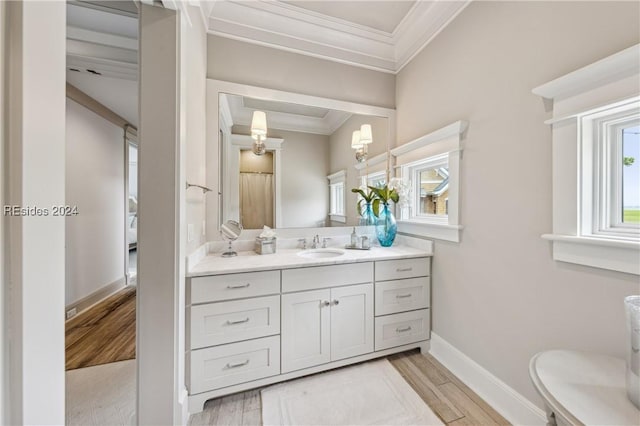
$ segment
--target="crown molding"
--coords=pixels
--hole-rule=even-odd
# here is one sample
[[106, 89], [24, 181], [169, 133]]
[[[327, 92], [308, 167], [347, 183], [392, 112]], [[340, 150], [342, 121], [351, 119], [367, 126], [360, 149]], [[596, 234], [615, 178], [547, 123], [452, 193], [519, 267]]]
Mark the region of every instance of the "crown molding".
[[394, 32], [394, 38], [396, 69], [396, 74], [417, 55], [421, 51], [450, 23], [470, 4], [472, 0], [464, 0], [462, 1], [449, 1], [427, 2], [417, 1], [415, 5], [400, 23]]
[[260, 1], [242, 2], [229, 0], [212, 2], [200, 1], [191, 3], [199, 6], [206, 19], [207, 32], [211, 34], [337, 62], [393, 74], [397, 73], [469, 4], [471, 0], [426, 2], [418, 0], [392, 33], [382, 31], [318, 13], [277, 1]]

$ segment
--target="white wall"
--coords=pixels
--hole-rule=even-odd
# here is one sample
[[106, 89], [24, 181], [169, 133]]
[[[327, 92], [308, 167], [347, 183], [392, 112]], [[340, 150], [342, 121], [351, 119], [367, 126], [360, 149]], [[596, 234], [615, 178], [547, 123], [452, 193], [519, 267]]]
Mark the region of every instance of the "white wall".
[[124, 130], [120, 128], [68, 98], [66, 108], [66, 205], [77, 206], [79, 215], [66, 218], [66, 295], [65, 300], [67, 305], [77, 301], [112, 283], [121, 280], [124, 286], [125, 225], [124, 187]]
[[207, 74], [208, 78], [281, 90], [391, 108], [395, 107], [395, 75], [374, 71], [276, 49], [224, 38], [208, 34], [208, 67]]
[[[7, 98], [11, 100], [7, 105], [8, 149], [8, 202], [15, 205], [45, 208], [65, 203], [65, 75], [66, 10], [64, 2], [7, 2], [8, 50], [9, 60], [2, 63], [8, 73]], [[65, 221], [63, 217], [45, 216], [27, 216], [8, 218], [10, 286], [9, 342], [10, 348], [10, 424], [64, 424], [65, 414], [64, 361], [64, 265]]]
[[[8, 274], [8, 269], [5, 264], [7, 248], [5, 225], [7, 220], [3, 217], [0, 221], [0, 281], [2, 288], [0, 288], [0, 407], [0, 424], [8, 424], [9, 420], [8, 410], [9, 382], [9, 368], [8, 361], [9, 349], [7, 328], [8, 330], [7, 311], [5, 305], [9, 299], [7, 294], [9, 285]], [[0, 57], [2, 61], [0, 68], [0, 167], [3, 171], [0, 175], [0, 201], [2, 205], [6, 204], [5, 184], [6, 180], [4, 170], [8, 169], [5, 159], [6, 140], [5, 135], [6, 127], [5, 104], [6, 100], [5, 93], [5, 70], [8, 59], [5, 53], [5, 44], [6, 40], [5, 33], [7, 28], [6, 21], [6, 2], [0, 2]]]
[[[214, 192], [204, 194], [198, 189], [183, 190], [186, 182], [206, 185], [206, 67], [206, 32], [198, 8], [186, 5], [181, 12], [180, 63], [181, 72], [180, 123], [180, 154], [181, 158], [179, 178], [180, 200], [180, 237], [179, 270], [176, 308], [178, 313], [176, 358], [177, 356], [176, 383], [177, 402], [174, 423], [186, 424], [188, 416], [187, 392], [185, 384], [186, 376], [185, 362], [186, 344], [185, 335], [186, 331], [185, 314], [185, 258], [205, 241], [204, 232], [205, 226], [205, 196], [215, 196]], [[187, 241], [187, 224], [192, 224], [194, 231], [194, 240]], [[190, 17], [189, 21], [185, 13]]]
[[[207, 42], [206, 33], [198, 10], [193, 7], [188, 7], [193, 27], [185, 26], [182, 46], [183, 50], [183, 75], [185, 79], [185, 92], [186, 98], [184, 104], [185, 120], [186, 168], [186, 181], [196, 184], [206, 185], [206, 85], [207, 59]], [[203, 195], [201, 190], [194, 188], [186, 192], [186, 213], [187, 223], [194, 225], [194, 240], [187, 243], [187, 253], [190, 253], [206, 241], [203, 232], [203, 222], [205, 218], [205, 197], [216, 197], [215, 191]]]
[[360, 172], [353, 167], [358, 164], [355, 158], [355, 150], [351, 148], [351, 140], [353, 131], [359, 130], [362, 124], [372, 124], [373, 143], [368, 146], [369, 158], [371, 158], [387, 151], [389, 142], [389, 120], [385, 118], [359, 115], [354, 114], [339, 128], [330, 136], [330, 173], [334, 173], [344, 169], [347, 173], [345, 190], [346, 198], [346, 210], [347, 220], [346, 225], [358, 225], [360, 216], [357, 207], [357, 195], [351, 192], [351, 189], [360, 187]]
[[462, 243], [436, 242], [433, 263], [433, 331], [520, 393], [540, 405], [528, 375], [528, 360], [537, 352], [553, 348], [578, 349], [623, 357], [625, 345], [623, 297], [640, 292], [639, 277], [553, 261], [549, 242], [542, 240], [540, 234], [551, 232], [551, 131], [543, 122], [548, 117], [541, 99], [530, 92], [532, 88], [639, 42], [639, 2], [473, 2], [412, 61], [397, 75], [397, 141], [401, 144], [460, 119], [469, 121], [461, 167], [461, 199]]

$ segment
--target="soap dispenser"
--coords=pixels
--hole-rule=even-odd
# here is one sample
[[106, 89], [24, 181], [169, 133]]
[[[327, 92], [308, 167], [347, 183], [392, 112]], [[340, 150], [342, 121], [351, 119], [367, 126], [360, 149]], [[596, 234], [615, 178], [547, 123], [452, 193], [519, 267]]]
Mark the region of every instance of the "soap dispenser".
[[357, 247], [358, 239], [355, 228], [354, 226], [352, 231], [350, 239], [351, 239], [351, 244], [350, 244], [353, 248]]

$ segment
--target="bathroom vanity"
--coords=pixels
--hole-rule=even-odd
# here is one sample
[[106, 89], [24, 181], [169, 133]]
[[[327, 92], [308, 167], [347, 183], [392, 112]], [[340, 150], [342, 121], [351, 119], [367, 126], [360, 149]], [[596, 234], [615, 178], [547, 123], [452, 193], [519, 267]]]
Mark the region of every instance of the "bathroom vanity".
[[209, 399], [419, 347], [423, 352], [427, 351], [430, 334], [430, 251], [404, 246], [395, 246], [388, 248], [375, 247], [367, 251], [348, 251], [330, 258], [330, 251], [281, 250], [277, 254], [262, 256], [249, 252], [240, 252], [238, 257], [225, 259], [215, 255], [205, 256], [189, 269], [187, 284], [186, 316], [187, 336], [187, 384], [189, 392], [189, 412], [200, 412], [205, 402]]

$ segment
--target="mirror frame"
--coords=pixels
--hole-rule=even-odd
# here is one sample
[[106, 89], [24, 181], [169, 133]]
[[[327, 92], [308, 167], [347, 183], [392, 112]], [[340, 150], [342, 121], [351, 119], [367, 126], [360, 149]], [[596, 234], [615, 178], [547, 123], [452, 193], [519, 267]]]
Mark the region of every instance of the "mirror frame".
[[[219, 115], [219, 94], [230, 94], [268, 100], [299, 104], [344, 111], [354, 114], [382, 117], [388, 119], [388, 139], [386, 153], [388, 170], [393, 174], [393, 166], [390, 151], [395, 145], [396, 125], [396, 110], [389, 108], [290, 92], [213, 79], [207, 79], [206, 108], [206, 185], [217, 192], [217, 197], [213, 196], [207, 197], [205, 206], [206, 236], [207, 241], [218, 240], [222, 208], [222, 194], [220, 162], [221, 150], [219, 134], [220, 130]], [[330, 227], [334, 228], [351, 228], [349, 227]], [[294, 228], [303, 230], [308, 228]]]

